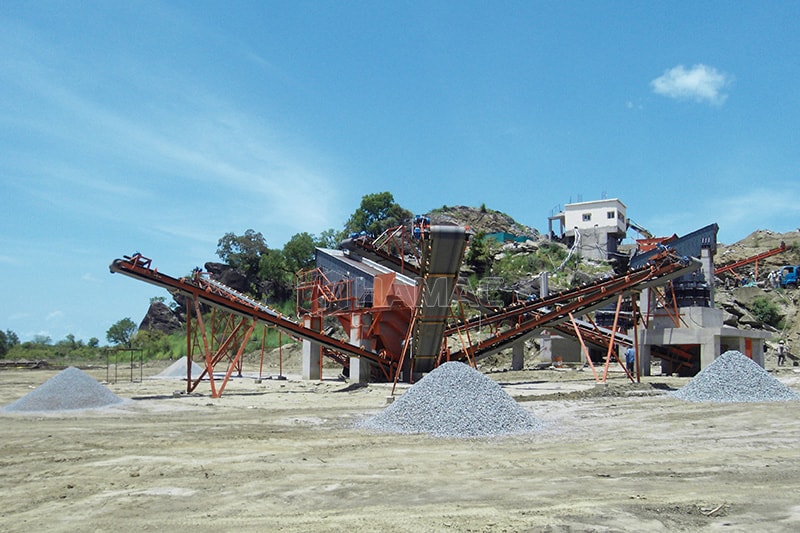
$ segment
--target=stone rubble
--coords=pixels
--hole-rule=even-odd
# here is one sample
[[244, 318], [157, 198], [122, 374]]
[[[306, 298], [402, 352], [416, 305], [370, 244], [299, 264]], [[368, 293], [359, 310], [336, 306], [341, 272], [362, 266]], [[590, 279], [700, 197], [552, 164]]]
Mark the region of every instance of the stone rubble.
[[93, 378], [76, 367], [68, 367], [23, 397], [2, 408], [6, 412], [51, 411], [88, 409], [104, 407], [120, 403], [124, 401]]
[[718, 357], [715, 361], [700, 372], [688, 383], [679, 390], [671, 392], [671, 396], [682, 400], [694, 402], [768, 402], [800, 400], [800, 395], [779, 381], [751, 359], [737, 351], [727, 351]]
[[[183, 356], [161, 372], [153, 377], [153, 379], [187, 379], [187, 357]], [[195, 379], [201, 375], [204, 369], [204, 368], [192, 361], [191, 366], [191, 378]]]
[[478, 371], [465, 364], [457, 362], [448, 362], [433, 370], [380, 413], [357, 424], [361, 428], [380, 432], [413, 434], [422, 433], [445, 438], [461, 438], [492, 437], [537, 432], [543, 430], [544, 424], [522, 407], [496, 383]]

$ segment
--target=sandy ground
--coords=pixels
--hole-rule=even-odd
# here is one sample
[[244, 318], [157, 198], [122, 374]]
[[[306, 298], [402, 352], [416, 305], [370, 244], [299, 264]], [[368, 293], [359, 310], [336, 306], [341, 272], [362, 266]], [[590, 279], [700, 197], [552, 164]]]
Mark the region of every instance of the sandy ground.
[[[337, 392], [347, 385], [332, 378], [320, 382], [243, 378], [232, 379], [222, 397], [214, 400], [206, 383], [190, 395], [173, 393], [186, 389], [182, 381], [146, 379], [161, 369], [146, 367], [142, 383], [130, 383], [124, 371], [107, 387], [128, 402], [115, 408], [45, 414], [0, 414], [2, 431], [0, 531], [408, 531], [800, 531], [800, 402], [759, 404], [691, 404], [665, 396], [662, 387], [680, 387], [686, 380], [661, 377], [646, 378], [644, 386], [632, 386], [616, 373], [599, 396], [590, 371], [532, 371], [490, 374], [548, 426], [544, 433], [493, 440], [445, 440], [420, 436], [373, 434], [353, 429], [353, 421], [385, 408], [391, 385], [373, 385], [348, 392]], [[0, 406], [13, 402], [57, 373], [51, 370], [7, 370], [0, 372]], [[799, 391], [798, 374], [786, 367], [775, 375]], [[89, 374], [105, 382], [106, 368], [87, 369]]]

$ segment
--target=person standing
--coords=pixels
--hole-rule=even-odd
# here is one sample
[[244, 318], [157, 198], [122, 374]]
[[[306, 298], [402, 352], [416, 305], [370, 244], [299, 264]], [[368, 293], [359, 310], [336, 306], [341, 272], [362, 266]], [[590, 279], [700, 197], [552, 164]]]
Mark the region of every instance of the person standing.
[[628, 372], [632, 375], [634, 375], [635, 363], [635, 351], [633, 347], [629, 347], [625, 352], [626, 364]]
[[778, 345], [777, 352], [777, 358], [778, 366], [783, 366], [783, 365], [785, 361], [785, 349], [784, 342], [785, 341], [781, 340]]

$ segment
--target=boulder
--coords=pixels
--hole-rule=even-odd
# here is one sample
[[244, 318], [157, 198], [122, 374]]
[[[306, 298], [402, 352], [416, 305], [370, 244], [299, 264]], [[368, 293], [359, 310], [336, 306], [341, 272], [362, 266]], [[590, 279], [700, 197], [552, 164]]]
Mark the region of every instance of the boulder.
[[164, 333], [169, 334], [183, 329], [183, 322], [179, 314], [174, 311], [162, 302], [155, 301], [151, 303], [147, 313], [140, 324], [139, 329], [147, 331], [160, 331]]
[[250, 293], [250, 282], [245, 274], [237, 269], [221, 263], [208, 262], [204, 264], [206, 270], [211, 275], [213, 279], [239, 292], [246, 293]]

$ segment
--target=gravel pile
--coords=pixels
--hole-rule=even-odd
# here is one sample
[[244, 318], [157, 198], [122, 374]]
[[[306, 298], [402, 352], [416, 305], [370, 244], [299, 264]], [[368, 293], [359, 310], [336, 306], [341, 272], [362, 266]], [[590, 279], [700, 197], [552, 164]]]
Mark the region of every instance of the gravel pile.
[[[187, 379], [187, 357], [183, 356], [167, 368], [155, 376], [152, 377], [162, 379]], [[204, 369], [200, 366], [193, 362], [191, 364], [191, 378], [194, 379], [200, 376]]]
[[535, 432], [543, 429], [543, 423], [534, 417], [505, 392], [499, 385], [481, 373], [462, 363], [448, 362], [438, 367], [410, 388], [378, 415], [360, 422], [359, 427], [375, 431], [395, 433], [426, 433], [437, 437], [456, 438], [489, 437]]
[[800, 395], [776, 379], [751, 359], [737, 351], [727, 351], [695, 376], [692, 380], [679, 390], [669, 393], [674, 397], [691, 402], [766, 402], [800, 400]]
[[97, 408], [120, 403], [124, 401], [86, 373], [74, 367], [69, 367], [47, 381], [20, 399], [4, 407], [4, 411], [14, 412], [21, 411], [47, 411], [70, 410]]

